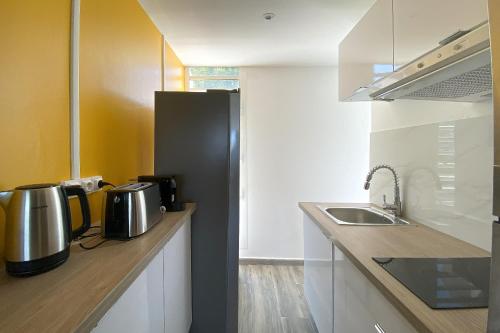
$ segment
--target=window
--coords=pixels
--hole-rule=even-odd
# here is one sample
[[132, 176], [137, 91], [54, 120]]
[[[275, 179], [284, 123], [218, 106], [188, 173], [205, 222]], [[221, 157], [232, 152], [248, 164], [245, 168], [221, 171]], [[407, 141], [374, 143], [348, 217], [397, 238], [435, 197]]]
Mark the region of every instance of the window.
[[231, 90], [240, 88], [239, 75], [239, 68], [233, 67], [187, 67], [186, 72], [186, 85], [189, 91], [205, 91], [208, 89], [222, 89]]

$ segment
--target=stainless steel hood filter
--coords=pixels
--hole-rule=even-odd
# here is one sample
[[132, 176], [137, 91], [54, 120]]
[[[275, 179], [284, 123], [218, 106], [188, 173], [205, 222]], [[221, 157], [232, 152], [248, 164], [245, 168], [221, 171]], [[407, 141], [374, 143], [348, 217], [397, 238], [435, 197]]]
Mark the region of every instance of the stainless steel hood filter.
[[491, 91], [492, 87], [491, 76], [491, 66], [487, 65], [459, 75], [446, 80], [436, 83], [413, 92], [412, 92], [402, 98], [408, 98], [421, 99], [425, 98], [434, 99], [461, 99], [473, 96], [483, 97], [484, 95], [491, 99]]
[[486, 23], [454, 40], [430, 52], [395, 72], [391, 75], [379, 81], [374, 83], [375, 92], [369, 95], [376, 100], [387, 100], [404, 99], [427, 100], [469, 102], [479, 102], [485, 100], [491, 100], [492, 94], [491, 55], [489, 44], [489, 25]]

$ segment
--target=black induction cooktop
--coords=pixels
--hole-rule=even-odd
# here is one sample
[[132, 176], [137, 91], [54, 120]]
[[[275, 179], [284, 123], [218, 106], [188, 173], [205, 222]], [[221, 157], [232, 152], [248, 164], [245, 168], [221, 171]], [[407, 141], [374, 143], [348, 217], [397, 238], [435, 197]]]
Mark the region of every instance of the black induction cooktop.
[[430, 307], [434, 309], [483, 308], [488, 306], [489, 281], [491, 258], [487, 257], [478, 257], [474, 258], [372, 258], [382, 267]]

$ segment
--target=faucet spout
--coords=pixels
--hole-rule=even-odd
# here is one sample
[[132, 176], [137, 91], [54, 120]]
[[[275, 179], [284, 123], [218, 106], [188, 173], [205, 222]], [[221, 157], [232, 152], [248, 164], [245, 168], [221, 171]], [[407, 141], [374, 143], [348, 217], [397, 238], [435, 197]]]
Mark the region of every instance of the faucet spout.
[[384, 209], [388, 210], [393, 211], [395, 216], [400, 217], [402, 214], [402, 206], [400, 194], [399, 178], [394, 168], [388, 165], [382, 164], [383, 165], [378, 165], [371, 169], [366, 178], [364, 189], [367, 190], [370, 188], [371, 181], [373, 176], [378, 170], [382, 169], [386, 169], [391, 171], [393, 175], [394, 179], [394, 204], [386, 204], [384, 201]]

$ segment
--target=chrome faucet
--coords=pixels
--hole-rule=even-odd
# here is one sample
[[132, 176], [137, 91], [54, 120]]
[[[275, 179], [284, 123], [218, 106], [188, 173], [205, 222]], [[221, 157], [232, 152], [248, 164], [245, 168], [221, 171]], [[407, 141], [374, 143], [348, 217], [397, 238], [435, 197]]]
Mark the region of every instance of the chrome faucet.
[[365, 182], [364, 189], [367, 190], [370, 188], [370, 183], [375, 172], [381, 169], [387, 169], [391, 171], [394, 177], [394, 204], [386, 204], [386, 197], [384, 194], [384, 200], [383, 209], [393, 212], [396, 217], [400, 217], [402, 214], [402, 205], [400, 195], [399, 179], [395, 169], [388, 165], [378, 165], [373, 168], [368, 174]]

